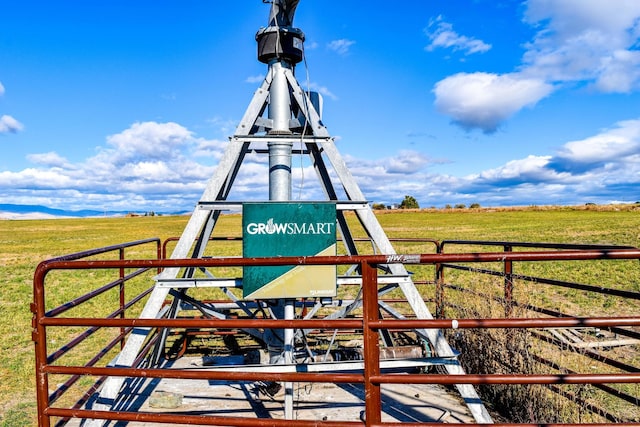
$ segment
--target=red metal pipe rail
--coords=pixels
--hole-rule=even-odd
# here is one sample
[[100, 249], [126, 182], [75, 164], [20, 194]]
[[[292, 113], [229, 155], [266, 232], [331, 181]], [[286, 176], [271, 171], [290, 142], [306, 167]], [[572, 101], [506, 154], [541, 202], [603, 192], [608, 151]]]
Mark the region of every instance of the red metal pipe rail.
[[[59, 263], [63, 264], [77, 262], [88, 265], [94, 261], [89, 261], [93, 256], [117, 253], [119, 263], [125, 259], [125, 250], [132, 248], [137, 248], [151, 244], [155, 244], [155, 259], [161, 258], [161, 240], [157, 238], [145, 239], [78, 252], [54, 258], [40, 263], [34, 277], [34, 299], [30, 309], [34, 315], [32, 321], [32, 339], [35, 344], [36, 374], [36, 386], [39, 425], [49, 425], [49, 421], [44, 414], [45, 407], [50, 400], [48, 393], [48, 378], [40, 368], [53, 362], [49, 359], [60, 357], [64, 351], [68, 351], [70, 347], [64, 346], [50, 357], [47, 353], [46, 332], [45, 327], [39, 324], [39, 319], [62, 313], [71, 307], [79, 305], [89, 300], [91, 298], [80, 298], [56, 308], [50, 313], [45, 313], [45, 297], [44, 280], [50, 266]], [[127, 279], [124, 274], [124, 267], [118, 267], [119, 279], [105, 286], [103, 291], [114, 286], [122, 286], [119, 293], [120, 311], [124, 318], [126, 307], [123, 300], [124, 292], [122, 285]], [[94, 332], [87, 331], [72, 342], [73, 347], [89, 336]], [[54, 396], [66, 387], [78, 380], [72, 378], [55, 392]], [[120, 333], [122, 342], [126, 332], [122, 329]], [[131, 277], [138, 275], [134, 273]], [[102, 292], [97, 292], [94, 296]]]
[[[444, 293], [446, 288], [495, 302], [505, 308], [505, 317], [511, 317], [512, 310], [517, 307], [524, 310], [555, 317], [571, 317], [568, 314], [515, 301], [513, 293], [516, 282], [520, 284], [525, 283], [583, 291], [586, 295], [599, 294], [608, 297], [616, 297], [627, 300], [640, 300], [640, 292], [631, 290], [606, 287], [601, 284], [591, 285], [552, 278], [518, 274], [514, 272], [514, 260], [508, 259], [502, 262], [502, 271], [480, 268], [474, 265], [447, 263], [440, 265], [436, 273], [437, 292], [436, 296], [437, 306], [437, 317], [444, 317], [444, 307], [456, 309], [455, 305], [447, 303]], [[518, 242], [477, 241], [467, 240], [451, 240], [440, 243], [438, 253], [444, 253], [445, 246], [452, 251], [451, 247], [475, 251], [501, 247], [506, 252], [517, 250], [546, 250], [553, 249], [561, 251], [580, 250], [598, 250], [637, 249], [629, 246], [623, 246]], [[575, 346], [569, 342], [556, 339], [541, 331], [532, 331], [532, 337], [545, 342], [562, 350], [571, 352], [578, 357], [591, 359], [608, 366], [611, 369], [620, 369], [627, 372], [638, 372], [640, 368], [608, 356], [603, 352], [581, 347], [577, 342]], [[471, 272], [475, 275], [485, 275], [504, 278], [504, 296], [500, 297], [466, 288], [463, 281], [458, 284], [445, 282], [445, 269], [451, 269]], [[600, 327], [614, 334], [639, 339], [640, 331], [627, 328], [590, 325], [595, 328]], [[629, 402], [637, 402], [638, 397], [631, 396], [617, 389], [601, 385], [593, 385], [615, 398], [621, 398]], [[618, 420], [610, 413], [592, 404], [586, 406], [595, 414], [601, 415], [610, 420]], [[571, 393], [565, 393], [557, 387], [549, 387], [558, 394], [567, 397]], [[571, 372], [571, 370], [560, 366], [555, 370], [563, 372]], [[584, 401], [579, 397], [575, 397], [575, 402]]]
[[631, 249], [637, 249], [632, 246], [610, 245], [588, 244], [575, 244], [557, 243], [535, 242], [492, 241], [477, 240], [443, 240], [438, 245], [438, 253], [444, 253], [444, 247], [452, 245], [494, 246], [500, 247], [548, 249], [559, 250], [608, 250]]
[[161, 240], [158, 238], [150, 238], [129, 242], [103, 247], [82, 251], [53, 258], [44, 262], [71, 261], [90, 258], [90, 257], [117, 251], [121, 254], [124, 249], [135, 247], [137, 247], [151, 243], [156, 243], [156, 259], [160, 258], [161, 252]]
[[[131, 319], [59, 318], [42, 318], [39, 323], [44, 326], [65, 326], [130, 327], [156, 327], [177, 328], [184, 327], [186, 322], [192, 328], [249, 328], [262, 327], [268, 329], [314, 329], [318, 328], [327, 329], [350, 329], [362, 327], [362, 320], [342, 319], [325, 320], [321, 319], [297, 320], [250, 319], [203, 319], [199, 318], [181, 319], [151, 319], [139, 318]], [[495, 318], [473, 319], [402, 319], [384, 320], [372, 319], [368, 325], [373, 329], [458, 329], [487, 328], [552, 328], [587, 327], [630, 326], [640, 326], [640, 317], [568, 318]]]
[[517, 261], [551, 261], [584, 260], [640, 259], [640, 249], [631, 249], [548, 251], [520, 252], [472, 253], [436, 254], [410, 254], [343, 256], [321, 256], [245, 258], [220, 257], [214, 258], [166, 259], [149, 260], [143, 259], [117, 260], [73, 261], [61, 259], [54, 259], [41, 262], [36, 269], [34, 280], [42, 280], [51, 269], [104, 269], [127, 268], [208, 267], [276, 266], [291, 265], [345, 265], [366, 263], [375, 265], [382, 264], [433, 264], [447, 262], [476, 262]]
[[[442, 317], [444, 312], [445, 297], [444, 292], [445, 279], [444, 274], [445, 268], [463, 270], [490, 275], [500, 276], [504, 278], [504, 285], [505, 317], [510, 317], [513, 306], [513, 284], [516, 279], [534, 282], [614, 295], [630, 298], [640, 299], [640, 293], [605, 288], [544, 278], [516, 275], [513, 271], [513, 261], [541, 261], [530, 254], [531, 258], [506, 257], [502, 260], [503, 266], [502, 272], [483, 269], [471, 268], [469, 266], [443, 263], [436, 263], [436, 317]], [[570, 253], [574, 251], [589, 252], [599, 252], [606, 255], [609, 251], [627, 250], [633, 251], [638, 249], [630, 246], [594, 245], [590, 244], [573, 244], [551, 243], [521, 242], [461, 240], [444, 240], [437, 245], [437, 254], [445, 254], [445, 246], [501, 247], [505, 253], [514, 253], [515, 248], [554, 250], [558, 254], [566, 254], [567, 258], [560, 256], [554, 260], [560, 261], [572, 260]], [[461, 258], [452, 262], [467, 262]], [[531, 252], [519, 252], [522, 253], [531, 254]], [[608, 259], [604, 257], [595, 259]]]
[[[507, 328], [640, 326], [640, 316], [622, 317], [516, 319], [434, 319], [380, 320], [378, 308], [378, 265], [392, 263], [441, 265], [454, 262], [494, 262], [623, 259], [640, 259], [640, 249], [595, 248], [554, 251], [435, 254], [255, 258], [164, 259], [158, 249], [158, 259], [125, 259], [120, 250], [136, 245], [109, 247], [120, 252], [117, 260], [82, 260], [86, 252], [42, 262], [34, 274], [33, 339], [35, 347], [39, 427], [50, 427], [51, 417], [103, 418], [113, 420], [229, 426], [285, 426], [289, 427], [322, 426], [427, 426], [435, 423], [383, 423], [381, 413], [381, 385], [393, 383], [440, 384], [565, 384], [640, 383], [640, 373], [575, 374], [555, 375], [490, 374], [484, 375], [440, 375], [436, 374], [404, 375], [382, 374], [380, 367], [379, 331], [385, 329], [409, 328], [422, 329]], [[190, 318], [176, 319], [151, 319], [127, 318], [124, 309], [121, 317], [99, 319], [62, 317], [64, 310], [58, 307], [45, 312], [45, 280], [49, 272], [57, 270], [112, 269], [119, 271], [119, 283], [125, 286], [129, 278], [123, 273], [128, 269], [150, 270], [167, 268], [224, 267], [291, 265], [351, 265], [358, 264], [362, 274], [362, 319], [327, 320], [323, 319], [303, 320], [232, 319], [224, 320]], [[51, 365], [47, 345], [47, 327], [85, 326], [91, 328], [119, 328], [124, 331], [134, 328], [230, 328], [313, 329], [317, 328], [340, 329], [362, 329], [364, 343], [364, 369], [361, 374], [311, 373], [266, 373], [172, 370], [141, 368]], [[84, 410], [77, 407], [68, 409], [52, 406], [52, 396], [59, 398], [61, 393], [57, 390], [50, 397], [48, 376], [53, 374], [74, 376], [85, 375], [103, 377], [109, 376], [175, 378], [193, 378], [219, 380], [363, 383], [365, 391], [365, 422], [281, 420], [231, 417], [180, 415], [115, 411], [111, 412]], [[507, 426], [522, 426], [539, 424], [497, 424]], [[560, 427], [574, 424], [554, 424]], [[636, 422], [621, 425], [640, 425]]]

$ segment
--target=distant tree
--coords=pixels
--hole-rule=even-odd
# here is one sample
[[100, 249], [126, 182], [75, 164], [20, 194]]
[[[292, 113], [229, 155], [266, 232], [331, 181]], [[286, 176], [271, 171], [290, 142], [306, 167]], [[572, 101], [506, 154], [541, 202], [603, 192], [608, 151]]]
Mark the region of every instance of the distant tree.
[[384, 210], [386, 209], [386, 205], [381, 203], [374, 203], [372, 207], [375, 210]]
[[477, 209], [480, 208], [480, 204], [478, 203], [474, 203], [470, 205], [469, 208], [473, 209]]
[[445, 209], [450, 209], [453, 207], [449, 204], [446, 204], [445, 207]]
[[455, 205], [455, 209], [465, 209], [466, 207], [466, 205], [461, 203]]
[[400, 203], [399, 208], [402, 209], [419, 209], [419, 205], [417, 201], [414, 197], [406, 194], [402, 202]]

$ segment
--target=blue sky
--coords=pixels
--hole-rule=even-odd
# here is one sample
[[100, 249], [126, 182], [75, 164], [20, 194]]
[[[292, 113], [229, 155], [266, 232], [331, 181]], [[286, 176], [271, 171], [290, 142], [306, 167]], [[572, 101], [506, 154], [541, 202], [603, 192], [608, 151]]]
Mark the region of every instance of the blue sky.
[[[369, 201], [388, 204], [400, 202], [405, 195], [413, 195], [423, 207], [478, 203], [491, 206], [636, 202], [640, 199], [640, 0], [438, 0], [406, 2], [301, 0], [293, 23], [305, 32], [306, 62], [295, 69], [300, 84], [324, 94], [324, 122]], [[226, 2], [207, 0], [116, 0], [105, 2], [42, 1], [26, 0], [1, 5], [0, 23], [0, 203], [39, 204], [62, 209], [191, 210], [199, 198], [227, 142], [265, 74], [267, 67], [256, 60], [255, 32], [267, 23], [269, 6], [258, 0]], [[231, 195], [238, 200], [264, 200], [268, 177], [265, 159], [251, 158], [246, 163]], [[321, 198], [308, 162], [294, 160], [295, 197], [310, 200]]]

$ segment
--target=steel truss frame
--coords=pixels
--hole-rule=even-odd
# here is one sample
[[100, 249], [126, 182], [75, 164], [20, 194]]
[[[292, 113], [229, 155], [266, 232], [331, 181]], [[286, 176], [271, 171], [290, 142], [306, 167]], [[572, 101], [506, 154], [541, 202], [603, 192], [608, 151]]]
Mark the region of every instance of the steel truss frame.
[[[223, 156], [204, 191], [170, 257], [170, 259], [203, 258], [210, 237], [223, 210], [240, 206], [242, 203], [227, 200], [244, 159], [251, 152], [264, 153], [264, 143], [276, 140], [300, 144], [300, 149], [293, 153], [308, 155], [327, 199], [337, 203], [337, 226], [346, 251], [350, 255], [357, 255], [357, 249], [344, 215], [344, 210], [353, 210], [379, 253], [389, 255], [397, 254], [337, 149], [308, 93], [299, 85], [292, 70], [284, 67], [276, 71], [284, 74], [289, 90], [292, 114], [291, 127], [298, 130], [298, 134], [284, 135], [271, 135], [267, 132], [272, 126], [270, 119], [262, 117], [269, 104], [269, 96], [274, 74], [270, 72], [254, 95], [243, 117], [229, 141]], [[169, 311], [169, 316], [175, 316], [183, 302], [190, 302], [184, 289], [195, 285], [194, 271], [187, 270], [181, 278], [179, 268], [168, 268], [156, 277], [157, 283], [140, 317], [146, 319], [156, 318], [164, 314], [163, 305], [167, 297], [174, 296], [174, 302]], [[434, 319], [403, 264], [391, 263], [382, 268], [380, 280], [401, 289], [417, 319]], [[465, 375], [464, 370], [457, 361], [456, 354], [439, 330], [423, 329], [415, 332], [428, 341], [438, 357], [453, 361], [442, 365], [449, 375]], [[135, 328], [118, 357], [112, 362], [113, 366], [131, 367], [136, 359], [150, 330], [149, 328]], [[458, 383], [457, 388], [477, 423], [493, 423], [491, 418], [472, 385]], [[92, 409], [97, 410], [112, 410], [125, 380], [121, 377], [108, 377], [105, 382]], [[327, 319], [342, 318], [360, 306], [362, 300], [357, 298], [347, 305], [338, 307]], [[209, 286], [231, 287], [236, 279], [216, 283], [217, 278], [209, 277]], [[250, 313], [243, 304], [228, 293], [233, 304]], [[334, 180], [341, 186], [346, 199], [340, 201]], [[104, 420], [90, 420], [86, 425], [92, 427], [101, 426]], [[381, 305], [382, 309], [401, 319], [401, 314]], [[225, 316], [213, 310], [210, 314], [220, 318]], [[335, 180], [329, 173], [329, 164], [333, 168]], [[255, 336], [261, 334], [256, 331], [248, 331]], [[207, 279], [203, 279], [197, 286], [202, 286]], [[384, 287], [379, 292], [386, 292]]]

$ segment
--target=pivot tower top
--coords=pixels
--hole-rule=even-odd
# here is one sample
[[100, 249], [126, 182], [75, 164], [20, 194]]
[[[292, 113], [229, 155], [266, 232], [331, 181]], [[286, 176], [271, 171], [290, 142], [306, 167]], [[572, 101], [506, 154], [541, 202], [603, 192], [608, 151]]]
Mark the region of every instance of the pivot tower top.
[[258, 60], [266, 64], [283, 61], [291, 65], [294, 65], [302, 61], [304, 54], [303, 41], [304, 43], [304, 35], [301, 30], [292, 26], [296, 8], [300, 0], [263, 0], [264, 3], [271, 3], [271, 9], [267, 28], [260, 29], [256, 35], [256, 39], [258, 43]]

